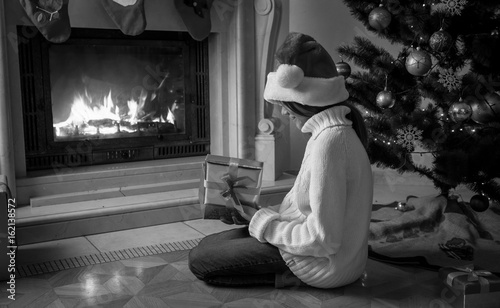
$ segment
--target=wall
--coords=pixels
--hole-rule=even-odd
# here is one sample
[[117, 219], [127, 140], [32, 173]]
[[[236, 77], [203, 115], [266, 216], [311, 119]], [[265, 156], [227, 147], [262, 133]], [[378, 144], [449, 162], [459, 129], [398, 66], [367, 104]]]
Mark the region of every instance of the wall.
[[[342, 44], [350, 44], [355, 36], [362, 36], [371, 40], [377, 45], [385, 48], [394, 55], [397, 55], [398, 46], [393, 46], [387, 41], [379, 38], [373, 33], [366, 30], [362, 23], [355, 19], [350, 13], [349, 9], [342, 1], [322, 0], [307, 1], [299, 0], [290, 0], [289, 15], [289, 28], [290, 32], [299, 32], [310, 35], [316, 39], [330, 54], [336, 63], [341, 60], [335, 49]], [[290, 168], [295, 171], [300, 167], [305, 146], [307, 142], [308, 138], [299, 131], [294, 125], [290, 125]], [[350, 63], [352, 70], [356, 69], [353, 63]], [[286, 119], [282, 120], [286, 122], [290, 122]]]

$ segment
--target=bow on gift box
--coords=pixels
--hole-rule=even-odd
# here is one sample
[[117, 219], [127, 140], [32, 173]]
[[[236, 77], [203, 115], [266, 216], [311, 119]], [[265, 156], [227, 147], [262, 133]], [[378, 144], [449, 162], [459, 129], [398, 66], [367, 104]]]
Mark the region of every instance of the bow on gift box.
[[223, 198], [227, 201], [232, 200], [232, 204], [238, 211], [243, 211], [241, 203], [235, 192], [235, 189], [238, 188], [248, 189], [244, 182], [247, 181], [254, 182], [254, 180], [247, 176], [241, 177], [236, 177], [230, 173], [222, 175], [221, 179], [225, 185], [225, 189], [220, 193]]
[[474, 265], [467, 265], [463, 267], [452, 267], [458, 270], [458, 272], [449, 273], [447, 277], [447, 281], [448, 285], [452, 286], [453, 280], [457, 277], [467, 275], [467, 281], [471, 282], [478, 281], [480, 284], [481, 289], [481, 293], [489, 292], [489, 281], [482, 276], [491, 276], [492, 274], [491, 272], [483, 270], [474, 270]]

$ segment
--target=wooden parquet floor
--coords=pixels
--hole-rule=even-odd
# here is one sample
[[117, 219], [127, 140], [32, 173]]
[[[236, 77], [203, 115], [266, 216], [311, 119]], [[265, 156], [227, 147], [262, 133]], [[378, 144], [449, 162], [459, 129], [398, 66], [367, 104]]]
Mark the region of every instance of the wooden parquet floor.
[[308, 287], [298, 287], [275, 289], [271, 287], [231, 288], [214, 287], [206, 284], [195, 278], [188, 268], [187, 259], [189, 249], [78, 267], [16, 279], [16, 301], [10, 300], [4, 284], [0, 291], [0, 306], [5, 307], [158, 307], [246, 307], [266, 308], [277, 307], [434, 307], [449, 307], [450, 297], [445, 295], [445, 291], [435, 272], [412, 268], [397, 267], [369, 260], [365, 277], [348, 286], [336, 289], [325, 290]]

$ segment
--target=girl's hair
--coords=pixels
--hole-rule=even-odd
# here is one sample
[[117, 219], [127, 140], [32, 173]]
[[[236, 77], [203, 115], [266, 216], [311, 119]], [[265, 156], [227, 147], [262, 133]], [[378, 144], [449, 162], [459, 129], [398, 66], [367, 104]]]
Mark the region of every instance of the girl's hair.
[[352, 121], [352, 126], [361, 142], [366, 150], [368, 143], [368, 136], [367, 129], [365, 125], [364, 120], [361, 114], [357, 108], [352, 104], [344, 101], [333, 105], [319, 107], [313, 106], [309, 106], [300, 104], [293, 102], [289, 102], [281, 101], [280, 103], [285, 107], [296, 114], [306, 117], [311, 117], [316, 114], [327, 109], [332, 108], [338, 106], [347, 106], [352, 111], [346, 115], [346, 118]]

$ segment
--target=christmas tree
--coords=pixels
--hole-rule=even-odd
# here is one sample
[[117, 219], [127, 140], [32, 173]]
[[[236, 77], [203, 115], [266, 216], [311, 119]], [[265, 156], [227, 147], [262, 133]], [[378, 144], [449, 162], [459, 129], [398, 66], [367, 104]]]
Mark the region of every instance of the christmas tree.
[[[363, 109], [371, 138], [368, 150], [372, 162], [381, 167], [395, 169], [399, 172], [415, 172], [432, 180], [435, 186], [445, 195], [462, 183], [477, 194], [470, 200], [479, 212], [489, 205], [489, 200], [500, 202], [500, 91], [500, 2], [496, 0], [475, 1], [471, 0], [412, 1], [398, 0], [370, 1], [344, 1], [354, 17], [361, 21], [367, 29], [401, 48], [397, 56], [374, 44], [367, 38], [355, 36], [353, 43], [339, 47], [337, 51], [343, 59], [337, 65], [339, 72], [345, 76], [351, 102]], [[433, 154], [433, 163], [429, 166], [420, 165], [412, 159], [417, 154]], [[361, 68], [351, 74], [350, 62]]]

